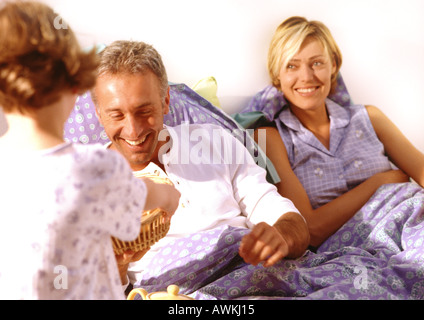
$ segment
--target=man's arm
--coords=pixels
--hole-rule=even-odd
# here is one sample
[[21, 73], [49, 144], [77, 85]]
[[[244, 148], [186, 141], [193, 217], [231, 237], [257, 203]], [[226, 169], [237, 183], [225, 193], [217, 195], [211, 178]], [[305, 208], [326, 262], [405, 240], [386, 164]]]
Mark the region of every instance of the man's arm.
[[265, 169], [256, 164], [246, 148], [242, 143], [228, 133], [223, 133], [224, 142], [233, 148], [233, 154], [238, 155], [238, 160], [229, 164], [229, 170], [231, 174], [235, 200], [238, 201], [242, 214], [247, 217], [247, 224], [252, 229], [251, 233], [243, 237], [239, 250], [239, 254], [246, 262], [254, 265], [263, 262], [265, 266], [270, 266], [285, 257], [295, 258], [301, 256], [308, 247], [310, 239], [309, 231], [305, 220], [291, 200], [281, 196], [275, 186], [267, 182]]
[[310, 238], [308, 228], [305, 221], [302, 216], [294, 212], [288, 212], [281, 216], [276, 223], [272, 226], [264, 222], [257, 224], [248, 235], [243, 237], [239, 250], [239, 254], [246, 262], [254, 265], [263, 262], [265, 267], [271, 266], [283, 258], [296, 258], [302, 256], [309, 244]]
[[129, 285], [129, 282], [127, 274], [129, 263], [138, 261], [139, 260], [145, 255], [150, 248], [140, 251], [135, 252], [130, 250], [129, 250], [120, 255], [115, 256], [117, 263], [122, 285], [125, 286]]

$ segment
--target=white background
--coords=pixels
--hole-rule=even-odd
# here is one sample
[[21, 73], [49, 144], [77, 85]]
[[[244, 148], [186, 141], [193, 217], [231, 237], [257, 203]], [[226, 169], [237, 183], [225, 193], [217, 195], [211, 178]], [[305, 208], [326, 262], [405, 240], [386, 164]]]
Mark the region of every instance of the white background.
[[[44, 0], [61, 15], [75, 32], [84, 48], [100, 42], [107, 44], [116, 39], [140, 40], [152, 44], [161, 54], [168, 71], [169, 81], [183, 82], [190, 86], [206, 76], [214, 76], [218, 82], [218, 95], [223, 109], [230, 113], [240, 110], [250, 97], [270, 83], [266, 69], [266, 59], [269, 42], [276, 27], [285, 19], [293, 15], [297, 15], [324, 22], [330, 29], [343, 54], [342, 74], [355, 103], [372, 104], [382, 109], [419, 150], [424, 151], [424, 1], [418, 0], [207, 0]], [[0, 116], [0, 135], [6, 130], [6, 122]]]

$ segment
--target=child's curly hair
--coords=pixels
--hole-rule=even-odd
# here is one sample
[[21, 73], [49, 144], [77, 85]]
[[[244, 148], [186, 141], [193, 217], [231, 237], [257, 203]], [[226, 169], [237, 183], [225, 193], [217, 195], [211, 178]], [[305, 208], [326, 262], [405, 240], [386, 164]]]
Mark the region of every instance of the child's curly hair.
[[17, 111], [23, 113], [29, 109], [38, 109], [58, 101], [64, 90], [77, 90], [81, 92], [89, 89], [95, 84], [98, 59], [94, 49], [90, 52], [82, 51], [72, 30], [62, 23], [58, 23], [60, 17], [47, 5], [35, 2], [7, 2], [0, 10], [0, 105], [6, 113]]

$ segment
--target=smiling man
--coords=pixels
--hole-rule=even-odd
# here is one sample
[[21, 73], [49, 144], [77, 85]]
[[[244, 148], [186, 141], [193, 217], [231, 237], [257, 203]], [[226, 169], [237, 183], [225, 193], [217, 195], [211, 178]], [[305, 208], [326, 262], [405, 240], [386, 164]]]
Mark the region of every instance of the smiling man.
[[99, 77], [97, 83], [95, 95], [99, 104], [105, 108], [98, 108], [98, 115], [104, 126], [107, 134], [112, 142], [110, 148], [119, 151], [130, 163], [133, 170], [137, 171], [145, 168], [150, 161], [160, 164], [158, 157], [158, 151], [165, 141], [158, 141], [160, 131], [163, 130], [163, 115], [168, 112], [169, 98], [169, 94], [166, 95], [164, 99], [157, 93], [157, 82], [155, 74], [149, 70], [146, 70], [142, 77], [138, 75], [124, 74], [113, 76], [108, 75]]
[[[251, 228], [251, 232], [243, 237], [239, 250], [240, 256], [248, 263], [255, 265], [262, 262], [266, 266], [273, 265], [284, 257], [300, 257], [305, 251], [309, 242], [309, 234], [305, 221], [291, 201], [279, 195], [275, 186], [267, 183], [265, 170], [257, 165], [248, 151], [240, 142], [224, 129], [213, 125], [184, 125], [169, 127], [163, 125], [163, 117], [169, 110], [170, 97], [167, 76], [160, 56], [153, 47], [142, 42], [118, 41], [108, 46], [101, 54], [97, 81], [93, 94], [99, 117], [111, 142], [110, 147], [122, 153], [136, 173], [148, 173], [153, 171], [170, 179], [181, 193], [180, 204], [172, 219], [170, 229], [166, 237], [162, 239], [147, 252], [128, 252], [117, 258], [123, 284], [127, 283], [127, 270], [132, 282], [137, 280], [157, 252], [173, 240], [225, 225], [241, 228]], [[196, 151], [196, 162], [188, 156], [188, 162], [177, 161], [190, 152]], [[226, 158], [229, 149], [240, 161], [215, 161]], [[197, 150], [210, 150], [201, 154]], [[132, 263], [128, 272], [129, 261], [137, 263]], [[203, 143], [208, 148], [201, 148]]]

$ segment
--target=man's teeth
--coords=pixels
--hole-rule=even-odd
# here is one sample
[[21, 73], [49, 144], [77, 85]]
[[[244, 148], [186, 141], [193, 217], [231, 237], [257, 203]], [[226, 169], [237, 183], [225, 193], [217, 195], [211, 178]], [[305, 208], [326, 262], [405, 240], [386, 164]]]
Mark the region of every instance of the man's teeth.
[[125, 139], [126, 142], [131, 145], [135, 146], [140, 144], [144, 142], [146, 138], [147, 137], [143, 137], [142, 139], [135, 141], [127, 140]]
[[317, 89], [314, 87], [312, 88], [303, 88], [297, 89], [298, 92], [303, 93], [309, 93], [314, 91]]

